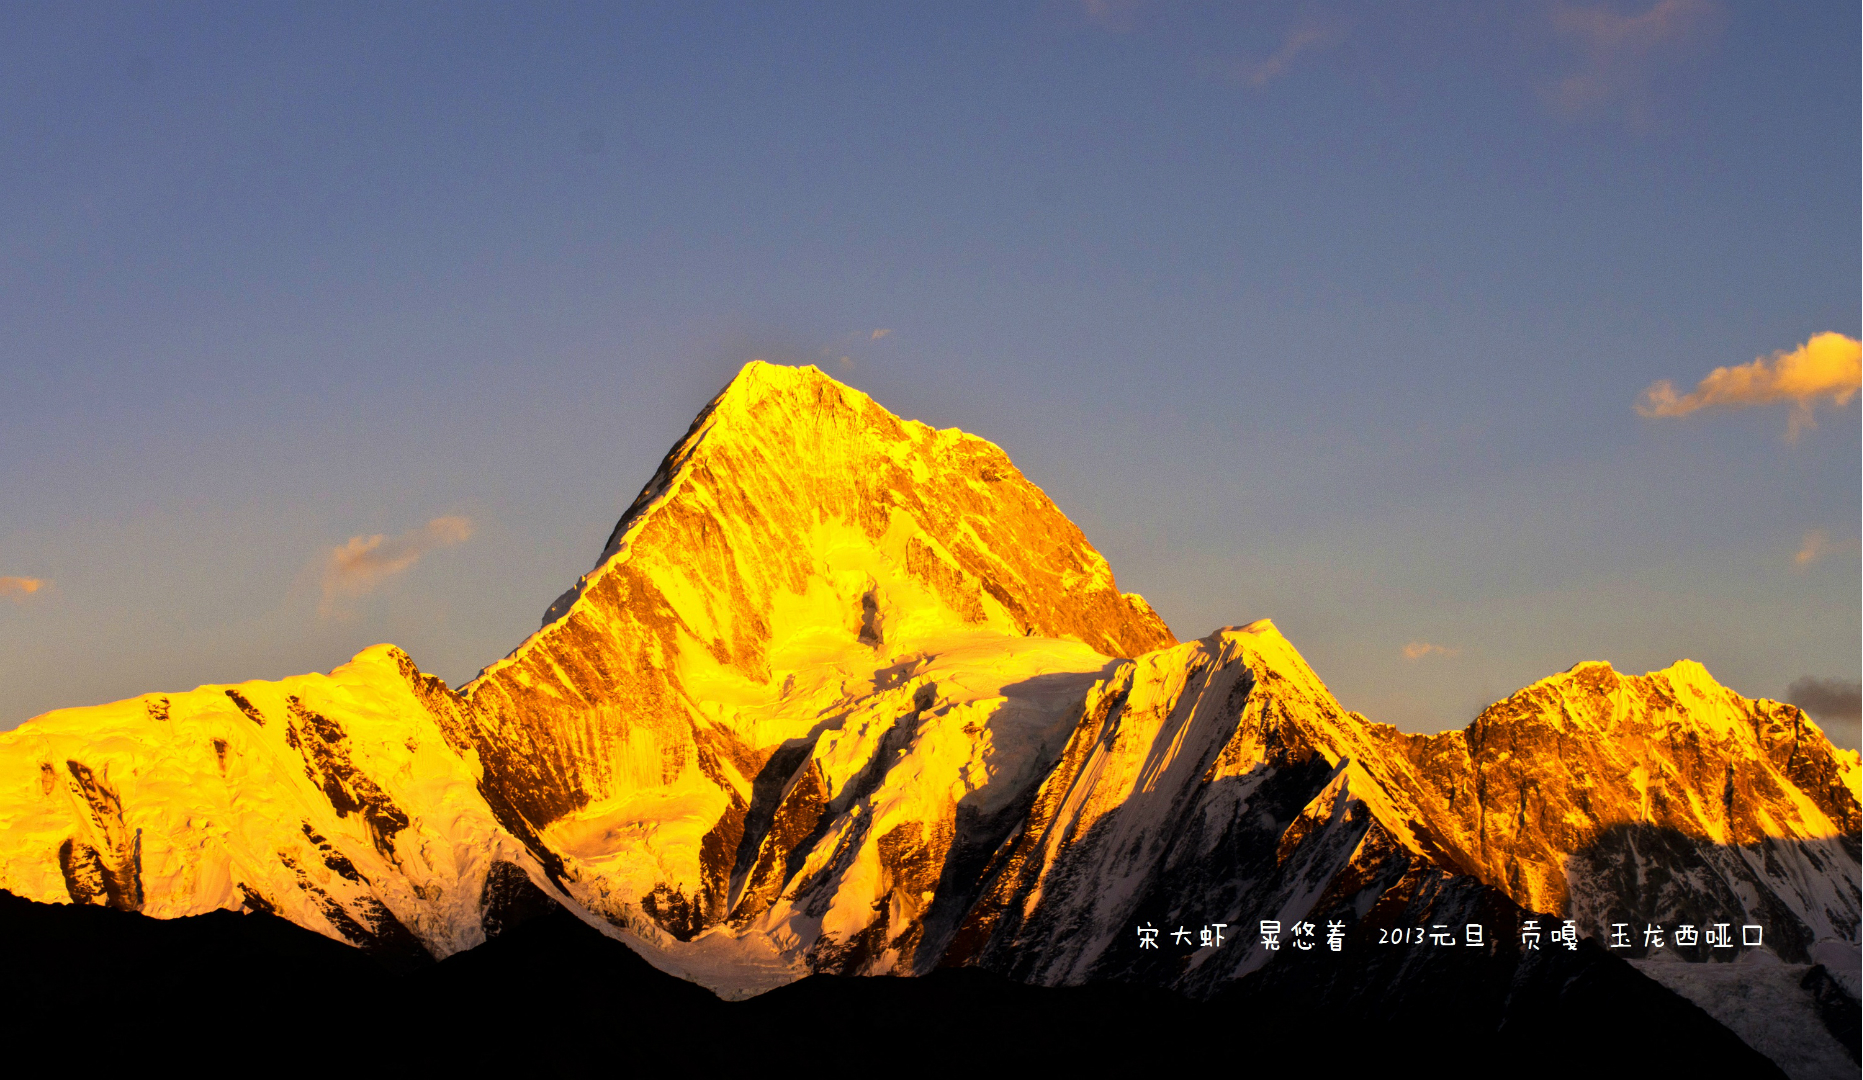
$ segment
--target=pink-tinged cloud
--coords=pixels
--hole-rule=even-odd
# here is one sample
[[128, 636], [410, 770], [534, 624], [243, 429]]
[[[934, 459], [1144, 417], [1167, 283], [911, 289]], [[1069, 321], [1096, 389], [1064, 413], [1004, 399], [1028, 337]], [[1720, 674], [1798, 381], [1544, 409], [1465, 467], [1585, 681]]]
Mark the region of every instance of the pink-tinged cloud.
[[1081, 11], [1088, 22], [1105, 30], [1124, 33], [1134, 28], [1133, 16], [1141, 0], [1079, 0]]
[[473, 523], [463, 515], [436, 517], [422, 527], [394, 537], [379, 534], [351, 537], [345, 544], [331, 550], [325, 562], [322, 583], [323, 595], [322, 614], [332, 613], [339, 598], [366, 595], [390, 579], [410, 569], [432, 550], [462, 543], [472, 535]]
[[1794, 563], [1801, 567], [1807, 566], [1820, 559], [1830, 552], [1831, 546], [1828, 534], [1823, 529], [1811, 529], [1805, 535], [1800, 549], [1794, 556]]
[[1795, 568], [1802, 570], [1835, 554], [1857, 551], [1859, 544], [1857, 539], [1844, 540], [1834, 539], [1824, 528], [1813, 528], [1804, 533], [1799, 550], [1792, 556]]
[[1553, 29], [1576, 44], [1585, 59], [1584, 67], [1553, 84], [1546, 96], [1557, 111], [1572, 116], [1603, 108], [1622, 107], [1631, 121], [1640, 122], [1646, 117], [1650, 85], [1661, 82], [1659, 70], [1666, 58], [1689, 44], [1711, 37], [1720, 25], [1720, 10], [1712, 0], [1661, 0], [1639, 14], [1625, 15], [1603, 7], [1555, 6], [1552, 12]]
[[1433, 655], [1451, 657], [1459, 655], [1462, 650], [1458, 647], [1452, 647], [1420, 641], [1413, 641], [1404, 646], [1403, 653], [1406, 659], [1412, 661], [1420, 660]]
[[49, 582], [43, 579], [20, 576], [0, 576], [0, 596], [18, 602], [23, 602], [26, 598], [43, 590], [49, 586]]
[[872, 330], [869, 340], [878, 340], [892, 333], [891, 328], [880, 328]]
[[1795, 440], [1803, 431], [1816, 427], [1812, 411], [1820, 402], [1842, 408], [1863, 388], [1863, 344], [1840, 333], [1818, 333], [1798, 348], [1738, 366], [1716, 368], [1687, 395], [1678, 395], [1674, 384], [1666, 379], [1647, 387], [1635, 408], [1644, 417], [1682, 417], [1704, 409], [1736, 409], [1783, 403], [1791, 405], [1787, 431], [1787, 440]]
[[1350, 29], [1350, 24], [1343, 21], [1304, 22], [1290, 31], [1279, 48], [1263, 61], [1241, 65], [1237, 73], [1243, 82], [1251, 86], [1260, 87], [1292, 70], [1297, 59], [1304, 54], [1332, 47], [1343, 41]]

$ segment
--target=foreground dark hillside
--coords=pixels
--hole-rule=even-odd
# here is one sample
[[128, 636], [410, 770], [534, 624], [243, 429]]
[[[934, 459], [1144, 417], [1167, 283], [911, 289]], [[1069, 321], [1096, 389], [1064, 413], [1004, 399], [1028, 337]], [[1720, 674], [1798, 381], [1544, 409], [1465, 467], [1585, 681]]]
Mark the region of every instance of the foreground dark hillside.
[[1538, 981], [1509, 1003], [1446, 970], [1434, 992], [1395, 1004], [1292, 985], [1235, 985], [1202, 1004], [1154, 989], [1115, 984], [1055, 989], [1025, 986], [977, 969], [944, 969], [916, 979], [815, 976], [745, 1002], [730, 1003], [652, 966], [560, 909], [533, 918], [483, 946], [442, 961], [400, 970], [271, 915], [224, 912], [165, 921], [98, 907], [38, 904], [0, 892], [0, 1022], [10, 1043], [52, 1051], [74, 1072], [135, 1070], [191, 1062], [237, 1073], [348, 1073], [387, 1066], [646, 1069], [757, 1070], [799, 1066], [826, 1072], [968, 1067], [996, 1074], [1129, 1062], [1158, 1067], [1206, 1062], [1212, 1054], [1237, 1066], [1297, 1068], [1320, 1075], [1357, 1067], [1461, 1073], [1473, 1068], [1518, 1075], [1675, 1074], [1776, 1077], [1778, 1070], [1695, 1007], [1590, 947], [1572, 955], [1565, 978]]

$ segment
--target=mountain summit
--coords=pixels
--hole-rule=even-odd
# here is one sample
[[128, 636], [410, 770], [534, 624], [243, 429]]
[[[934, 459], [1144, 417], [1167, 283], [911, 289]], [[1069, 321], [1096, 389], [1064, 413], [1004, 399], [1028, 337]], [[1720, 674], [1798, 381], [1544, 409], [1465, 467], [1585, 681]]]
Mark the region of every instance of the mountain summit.
[[817, 370], [752, 362], [698, 417], [618, 523], [596, 567], [552, 607], [541, 630], [463, 690], [460, 732], [483, 763], [488, 796], [514, 834], [533, 838], [539, 859], [602, 887], [581, 899], [621, 924], [687, 939], [728, 915], [752, 803], [772, 758], [846, 724], [836, 714], [866, 700], [898, 698], [911, 670], [950, 654], [988, 655], [990, 687], [1057, 671], [1096, 670], [1106, 661], [1174, 643], [1168, 628], [1140, 597], [1118, 593], [1110, 568], [1079, 531], [994, 443], [901, 419]]
[[[738, 997], [811, 974], [921, 974], [942, 966], [983, 966], [1038, 985], [1137, 980], [1200, 997], [1238, 993], [1377, 1011], [1406, 988], [1485, 987], [1470, 1008], [1525, 1008], [1522, 987], [1571, 987], [1620, 924], [1756, 924], [1764, 942], [1728, 952], [1807, 967], [1856, 951], [1859, 908], [1859, 764], [1793, 706], [1739, 697], [1689, 661], [1640, 677], [1585, 663], [1494, 704], [1464, 731], [1410, 736], [1343, 709], [1286, 638], [1265, 620], [1181, 644], [1044, 494], [989, 441], [904, 420], [819, 371], [751, 363], [705, 408], [621, 518], [593, 569], [550, 607], [539, 630], [457, 693], [392, 646], [375, 646], [329, 674], [197, 689], [42, 715], [0, 738], [0, 887], [34, 900], [100, 904], [167, 918], [228, 908], [273, 911], [311, 930], [410, 962], [473, 948], [537, 911], [563, 906], [669, 971]], [[1261, 928], [1338, 927], [1357, 960], [1324, 968]], [[1461, 951], [1391, 949], [1392, 934], [1479, 923], [1490, 936]], [[1570, 919], [1588, 944], [1583, 959], [1525, 948], [1525, 929]], [[1149, 948], [1138, 928], [1209, 930], [1218, 937]], [[1723, 958], [1644, 942], [1638, 961]]]

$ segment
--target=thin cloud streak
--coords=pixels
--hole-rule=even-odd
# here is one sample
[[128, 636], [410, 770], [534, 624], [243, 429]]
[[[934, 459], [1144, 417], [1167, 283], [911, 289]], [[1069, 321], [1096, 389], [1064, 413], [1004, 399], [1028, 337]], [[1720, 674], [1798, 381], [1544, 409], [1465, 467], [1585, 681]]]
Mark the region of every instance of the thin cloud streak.
[[1795, 350], [1777, 352], [1769, 359], [1762, 357], [1742, 366], [1716, 368], [1687, 395], [1678, 395], [1672, 381], [1662, 379], [1645, 389], [1635, 408], [1644, 418], [1683, 417], [1704, 409], [1738, 409], [1780, 403], [1791, 403], [1786, 438], [1794, 442], [1802, 432], [1816, 427], [1813, 410], [1820, 401], [1842, 408], [1863, 388], [1863, 344], [1836, 332], [1816, 334]]
[[1262, 61], [1242, 65], [1237, 72], [1240, 80], [1250, 86], [1260, 87], [1292, 70], [1296, 59], [1305, 53], [1332, 47], [1343, 41], [1350, 29], [1350, 23], [1341, 21], [1303, 23], [1290, 31], [1278, 50]]
[[1550, 107], [1568, 117], [1622, 103], [1628, 119], [1640, 123], [1647, 119], [1649, 90], [1662, 54], [1711, 35], [1718, 28], [1720, 9], [1710, 0], [1661, 0], [1639, 15], [1625, 15], [1600, 7], [1556, 6], [1551, 16], [1554, 30], [1577, 43], [1586, 58], [1585, 66], [1555, 83], [1545, 93]]
[[366, 595], [394, 577], [410, 569], [431, 551], [460, 544], [473, 534], [473, 524], [466, 516], [451, 515], [434, 518], [422, 527], [394, 537], [381, 534], [353, 536], [344, 544], [331, 550], [325, 561], [322, 582], [323, 598], [319, 613], [326, 616], [336, 613], [338, 599]]
[[0, 596], [19, 602], [24, 602], [26, 598], [47, 588], [50, 583], [43, 579], [20, 576], [0, 576]]
[[1133, 14], [1139, 5], [1139, 0], [1080, 0], [1080, 8], [1086, 21], [1104, 30], [1120, 33], [1128, 32], [1133, 29]]
[[1403, 654], [1407, 660], [1415, 661], [1434, 655], [1449, 657], [1459, 656], [1462, 650], [1458, 647], [1452, 647], [1421, 641], [1412, 641], [1404, 646]]

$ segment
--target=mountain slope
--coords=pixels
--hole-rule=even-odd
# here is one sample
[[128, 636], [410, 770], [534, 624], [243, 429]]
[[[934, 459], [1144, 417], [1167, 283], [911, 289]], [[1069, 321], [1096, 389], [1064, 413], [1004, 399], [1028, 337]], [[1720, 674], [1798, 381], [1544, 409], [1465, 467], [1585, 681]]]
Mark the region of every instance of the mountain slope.
[[271, 911], [331, 937], [415, 961], [472, 947], [497, 928], [504, 905], [527, 896], [542, 877], [534, 857], [500, 827], [479, 793], [470, 761], [448, 737], [449, 719], [428, 709], [433, 683], [398, 649], [378, 645], [332, 673], [137, 698], [108, 705], [52, 712], [0, 737], [0, 886], [34, 899], [92, 903], [169, 918], [227, 908]]
[[1407, 739], [1393, 762], [1414, 769], [1421, 810], [1436, 842], [1457, 866], [1505, 890], [1525, 907], [1573, 916], [1589, 932], [1608, 937], [1610, 924], [1751, 923], [1767, 927], [1768, 947], [1787, 960], [1805, 962], [1817, 940], [1854, 939], [1861, 911], [1857, 886], [1859, 819], [1855, 752], [1839, 752], [1795, 706], [1745, 699], [1717, 684], [1701, 665], [1686, 661], [1640, 677], [1622, 676], [1603, 663], [1587, 663], [1535, 684], [1484, 711], [1465, 731]]
[[[999, 666], [1026, 680], [1051, 669], [1091, 670], [1099, 657], [1131, 655], [1172, 641], [1169, 630], [1140, 598], [1119, 594], [1105, 561], [996, 446], [973, 436], [903, 421], [814, 369], [788, 369], [754, 361], [704, 410], [618, 524], [597, 567], [551, 608], [543, 629], [462, 691], [472, 708], [471, 738], [506, 826], [519, 835], [546, 834], [542, 844], [563, 859], [578, 899], [622, 925], [683, 940], [727, 917], [756, 781], [780, 750], [796, 751], [869, 694], [896, 693], [900, 666], [986, 644]], [[1031, 637], [1080, 644], [1027, 651], [1010, 640]]]

